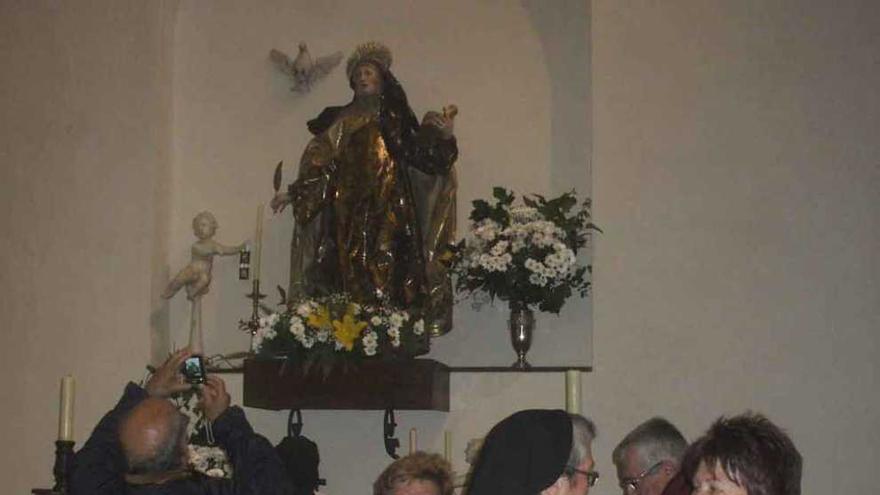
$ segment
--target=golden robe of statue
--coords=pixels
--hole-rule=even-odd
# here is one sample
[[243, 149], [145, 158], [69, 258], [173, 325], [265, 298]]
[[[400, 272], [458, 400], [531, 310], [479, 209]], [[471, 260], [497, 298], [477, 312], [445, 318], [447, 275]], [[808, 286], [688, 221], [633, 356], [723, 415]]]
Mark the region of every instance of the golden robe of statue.
[[290, 298], [346, 292], [355, 300], [367, 304], [384, 301], [403, 308], [422, 310], [435, 333], [445, 333], [451, 324], [452, 293], [447, 271], [441, 260], [454, 236], [456, 182], [453, 165], [458, 153], [450, 116], [429, 111], [420, 126], [409, 106], [404, 91], [384, 63], [364, 57], [356, 63], [349, 62], [349, 77], [356, 98], [348, 106], [326, 108], [319, 117], [308, 123], [314, 135], [303, 153], [298, 179], [272, 205], [277, 210], [288, 201], [292, 204], [295, 224], [292, 246]]

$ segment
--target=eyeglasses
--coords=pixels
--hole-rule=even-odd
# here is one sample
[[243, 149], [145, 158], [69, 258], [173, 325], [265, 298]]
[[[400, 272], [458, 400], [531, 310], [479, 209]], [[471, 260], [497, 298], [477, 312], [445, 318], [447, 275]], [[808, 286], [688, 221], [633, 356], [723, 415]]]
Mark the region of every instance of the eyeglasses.
[[586, 478], [587, 483], [591, 487], [595, 486], [600, 476], [599, 471], [586, 471], [575, 468], [569, 466], [564, 470], [570, 475], [579, 474], [583, 474]]
[[619, 485], [625, 494], [637, 491], [642, 480], [646, 477], [653, 474], [662, 466], [664, 461], [659, 461], [635, 477], [620, 479]]

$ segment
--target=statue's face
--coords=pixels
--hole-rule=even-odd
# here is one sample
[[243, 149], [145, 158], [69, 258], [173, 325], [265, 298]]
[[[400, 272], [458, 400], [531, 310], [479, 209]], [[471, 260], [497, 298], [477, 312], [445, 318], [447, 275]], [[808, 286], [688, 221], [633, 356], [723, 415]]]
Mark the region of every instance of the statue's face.
[[382, 77], [377, 67], [369, 63], [364, 63], [357, 66], [353, 72], [351, 79], [354, 92], [356, 97], [371, 96], [380, 94], [382, 89]]
[[194, 228], [194, 232], [197, 238], [201, 239], [205, 239], [213, 236], [216, 230], [216, 226], [213, 221], [209, 218], [205, 217], [200, 217], [195, 223]]

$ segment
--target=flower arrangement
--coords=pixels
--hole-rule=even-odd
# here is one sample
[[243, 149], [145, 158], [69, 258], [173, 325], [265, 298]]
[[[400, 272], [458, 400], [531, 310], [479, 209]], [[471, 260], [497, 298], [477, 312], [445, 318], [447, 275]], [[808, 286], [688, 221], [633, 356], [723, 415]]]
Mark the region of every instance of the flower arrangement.
[[287, 311], [280, 313], [271, 313], [260, 318], [259, 325], [252, 341], [252, 351], [264, 355], [286, 355], [293, 359], [312, 360], [340, 358], [372, 358], [377, 357], [414, 356], [426, 350], [427, 340], [424, 321], [415, 314], [386, 304], [368, 305], [358, 304], [345, 294], [335, 294], [325, 297], [306, 299], [289, 303]]
[[232, 465], [225, 451], [217, 445], [210, 445], [205, 436], [205, 417], [197, 411], [198, 397], [197, 393], [193, 390], [181, 394], [177, 399], [177, 408], [189, 419], [186, 433], [188, 440], [187, 448], [188, 460], [191, 469], [208, 477], [223, 478], [231, 478], [233, 473]]
[[188, 455], [190, 464], [194, 470], [209, 477], [218, 478], [232, 478], [232, 466], [225, 451], [217, 446], [201, 445], [190, 443], [188, 446]]
[[600, 231], [591, 221], [589, 198], [579, 204], [573, 191], [549, 200], [539, 195], [524, 196], [521, 204], [515, 204], [515, 194], [496, 186], [493, 190], [493, 203], [483, 200], [473, 201], [473, 209], [470, 215], [471, 227], [469, 235], [458, 244], [453, 269], [456, 279], [456, 289], [466, 294], [485, 293], [492, 299], [507, 301], [512, 307], [537, 308], [542, 311], [558, 313], [568, 298], [576, 291], [583, 298], [591, 287], [588, 277], [590, 267], [578, 264], [576, 257], [579, 250], [586, 244], [590, 230]]

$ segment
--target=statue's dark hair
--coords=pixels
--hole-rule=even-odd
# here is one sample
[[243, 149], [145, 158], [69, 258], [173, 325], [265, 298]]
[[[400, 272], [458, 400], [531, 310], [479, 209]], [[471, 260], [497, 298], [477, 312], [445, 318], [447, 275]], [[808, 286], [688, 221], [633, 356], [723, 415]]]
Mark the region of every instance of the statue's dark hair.
[[383, 137], [391, 155], [398, 160], [409, 160], [407, 153], [413, 145], [419, 128], [418, 120], [409, 104], [405, 90], [390, 70], [383, 70], [379, 69], [383, 79], [379, 120]]

